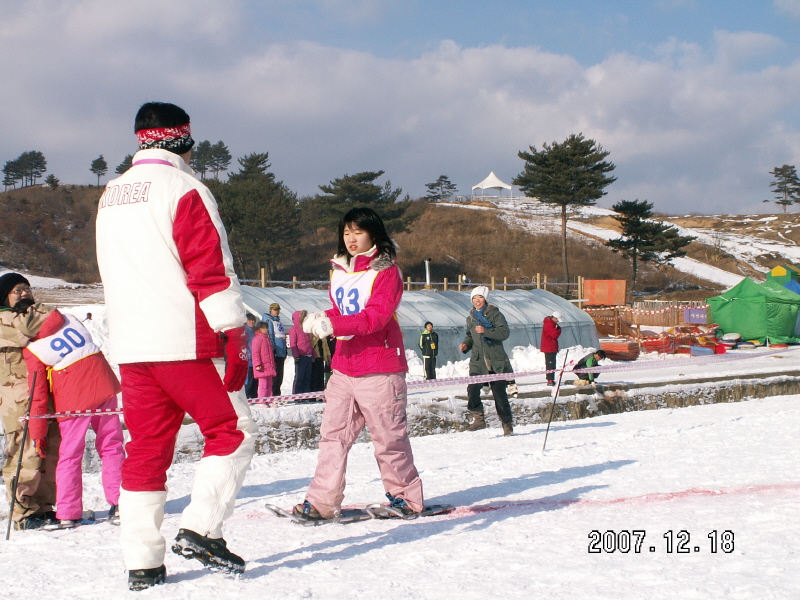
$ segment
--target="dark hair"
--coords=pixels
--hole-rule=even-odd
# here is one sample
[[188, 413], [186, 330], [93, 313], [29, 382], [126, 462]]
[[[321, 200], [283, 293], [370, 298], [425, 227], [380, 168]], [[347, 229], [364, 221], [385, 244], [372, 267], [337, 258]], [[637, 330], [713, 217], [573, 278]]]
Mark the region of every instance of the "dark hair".
[[246, 316], [246, 321], [255, 321], [257, 320], [255, 316], [253, 314], [247, 313]]
[[368, 233], [373, 242], [378, 248], [379, 254], [388, 254], [393, 260], [396, 256], [396, 247], [386, 231], [385, 226], [381, 218], [373, 209], [366, 207], [358, 207], [350, 210], [341, 218], [338, 228], [338, 255], [347, 257], [348, 265], [351, 258], [344, 241], [344, 228], [350, 224]]
[[596, 351], [595, 354], [599, 356], [600, 359], [605, 359], [606, 357], [606, 353], [605, 351], [601, 349]]
[[28, 279], [18, 273], [12, 272], [8, 272], [0, 276], [0, 306], [6, 306], [8, 295], [15, 287], [21, 283], [30, 286]]
[[255, 326], [256, 331], [257, 330], [266, 329], [270, 328], [268, 323], [264, 321], [259, 321]]
[[426, 326], [429, 325], [433, 326], [432, 322], [428, 321], [426, 321], [424, 325], [424, 327], [428, 327]]
[[157, 102], [149, 102], [142, 105], [136, 115], [134, 129], [134, 133], [144, 129], [151, 129], [172, 127], [176, 127], [190, 123], [190, 117], [183, 109], [171, 103]]

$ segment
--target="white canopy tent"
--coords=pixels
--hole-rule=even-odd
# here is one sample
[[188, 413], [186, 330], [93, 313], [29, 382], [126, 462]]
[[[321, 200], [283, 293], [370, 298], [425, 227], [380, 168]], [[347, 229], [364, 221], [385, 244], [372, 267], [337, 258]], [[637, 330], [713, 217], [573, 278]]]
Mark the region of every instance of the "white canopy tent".
[[506, 189], [510, 191], [512, 190], [512, 186], [504, 182], [497, 177], [494, 172], [490, 172], [490, 174], [482, 181], [472, 187], [473, 195], [476, 189], [480, 189], [482, 194], [485, 189], [492, 189], [501, 190]]

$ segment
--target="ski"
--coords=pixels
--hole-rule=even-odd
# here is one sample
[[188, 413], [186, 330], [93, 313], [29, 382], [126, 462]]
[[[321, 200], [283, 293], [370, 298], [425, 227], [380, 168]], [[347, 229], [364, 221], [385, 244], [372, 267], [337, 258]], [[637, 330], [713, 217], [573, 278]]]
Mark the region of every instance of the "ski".
[[445, 514], [451, 512], [455, 509], [455, 505], [445, 504], [439, 504], [426, 506], [424, 510], [418, 513], [405, 514], [402, 510], [383, 503], [377, 503], [366, 506], [366, 510], [374, 519], [389, 519], [398, 518], [406, 520], [412, 520], [421, 517], [425, 517]]
[[305, 526], [316, 526], [335, 523], [345, 524], [372, 519], [373, 518], [366, 509], [351, 508], [343, 509], [338, 517], [327, 519], [308, 519], [299, 517], [291, 512], [271, 504], [265, 504], [266, 508], [275, 515], [282, 518], [286, 518], [298, 524]]

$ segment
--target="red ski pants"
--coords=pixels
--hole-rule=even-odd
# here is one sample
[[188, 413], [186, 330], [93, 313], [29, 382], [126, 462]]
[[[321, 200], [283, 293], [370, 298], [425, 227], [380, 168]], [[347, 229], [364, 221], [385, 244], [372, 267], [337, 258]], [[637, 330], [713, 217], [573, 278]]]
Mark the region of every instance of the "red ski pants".
[[187, 361], [120, 364], [124, 422], [130, 433], [130, 440], [126, 446], [127, 455], [122, 467], [122, 488], [129, 491], [166, 491], [167, 469], [172, 463], [177, 436], [184, 417], [188, 413], [198, 425], [205, 439], [204, 456], [227, 456], [234, 452], [244, 440], [244, 433], [237, 429], [237, 415], [211, 358]]

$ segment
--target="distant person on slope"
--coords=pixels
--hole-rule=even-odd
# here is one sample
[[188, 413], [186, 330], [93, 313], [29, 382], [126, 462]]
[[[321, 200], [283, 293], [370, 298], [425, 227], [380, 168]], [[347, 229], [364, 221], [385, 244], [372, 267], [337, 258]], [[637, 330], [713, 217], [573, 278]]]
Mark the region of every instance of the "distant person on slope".
[[287, 339], [287, 335], [283, 325], [280, 319], [281, 306], [276, 302], [270, 305], [269, 312], [263, 314], [262, 321], [267, 322], [269, 326], [269, 337], [273, 346], [276, 374], [273, 380], [273, 396], [281, 396], [281, 387], [283, 382], [285, 361], [288, 354]]
[[256, 317], [248, 313], [246, 317], [245, 334], [247, 347], [248, 363], [248, 367], [247, 376], [244, 389], [246, 398], [250, 399], [258, 397], [258, 392], [259, 382], [254, 375], [252, 349], [252, 344], [256, 334]]
[[[601, 349], [588, 354], [581, 359], [573, 368], [573, 372], [584, 369], [590, 369], [597, 366], [600, 360], [606, 359], [606, 355], [605, 351]], [[596, 381], [600, 374], [599, 372], [588, 372], [576, 373], [579, 379], [579, 380], [574, 383], [577, 385], [591, 385]]]
[[123, 466], [120, 505], [122, 551], [130, 590], [141, 590], [165, 582], [165, 541], [160, 532], [167, 495], [167, 471], [172, 463], [177, 436], [187, 412], [205, 437], [204, 454], [196, 467], [190, 504], [184, 509], [172, 551], [188, 559], [196, 558], [214, 572], [243, 573], [246, 561], [228, 550], [222, 532], [223, 521], [233, 513], [235, 499], [253, 455], [255, 427], [242, 390], [247, 372], [244, 302], [217, 204], [209, 189], [195, 178], [189, 164], [193, 143], [188, 114], [173, 104], [150, 102], [139, 108], [134, 128], [140, 145], [129, 170], [108, 184], [98, 206], [96, 230], [98, 264], [104, 285], [112, 359], [120, 365], [124, 418], [130, 437]]
[[[489, 289], [485, 286], [478, 286], [471, 291], [471, 298], [473, 306], [466, 320], [466, 335], [459, 348], [462, 353], [472, 352], [469, 368], [469, 376], [508, 373], [513, 373], [513, 369], [503, 346], [503, 342], [509, 337], [510, 333], [505, 317], [497, 307], [488, 303]], [[498, 380], [490, 383], [497, 413], [502, 423], [504, 435], [513, 435], [513, 417], [508, 399], [506, 380]], [[473, 431], [486, 428], [484, 409], [480, 394], [483, 383], [468, 384], [468, 409], [474, 418], [467, 429]]]
[[294, 325], [290, 328], [289, 335], [289, 347], [295, 363], [295, 371], [292, 394], [299, 394], [306, 393], [311, 391], [311, 382], [313, 362], [315, 357], [315, 352], [309, 334], [303, 331], [303, 322], [307, 316], [307, 311], [294, 311], [292, 318]]
[[561, 333], [561, 328], [558, 323], [561, 319], [561, 313], [555, 310], [551, 315], [544, 318], [540, 347], [541, 352], [545, 354], [545, 367], [547, 371], [546, 376], [547, 386], [555, 386], [555, 379], [556, 361], [559, 348], [559, 344], [558, 339]]
[[272, 382], [276, 372], [274, 356], [272, 345], [269, 337], [269, 323], [261, 321], [256, 328], [256, 334], [252, 344], [252, 358], [253, 362], [254, 376], [258, 383], [257, 396], [259, 398], [269, 397], [273, 395], [273, 391]]
[[420, 335], [419, 345], [423, 358], [423, 365], [424, 379], [429, 380], [436, 379], [436, 358], [438, 354], [438, 335], [433, 329], [433, 324], [429, 321], [425, 323], [425, 328]]

